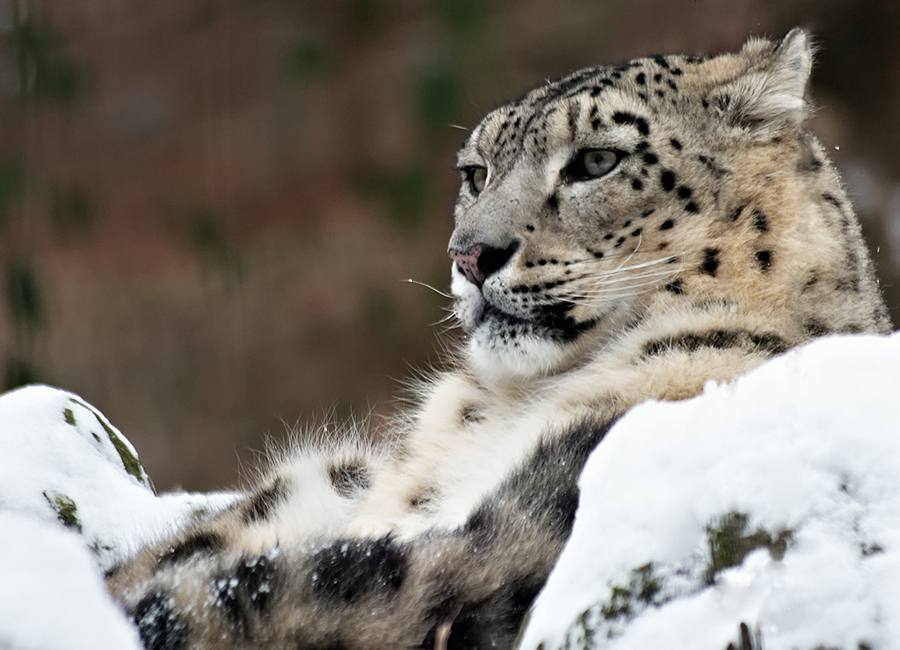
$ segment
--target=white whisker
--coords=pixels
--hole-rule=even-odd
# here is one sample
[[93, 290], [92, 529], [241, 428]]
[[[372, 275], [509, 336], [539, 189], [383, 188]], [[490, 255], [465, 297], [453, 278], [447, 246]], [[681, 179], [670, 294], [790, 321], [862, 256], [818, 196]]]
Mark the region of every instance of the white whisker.
[[445, 292], [439, 290], [428, 284], [412, 279], [408, 279], [404, 282], [406, 282], [424, 287], [430, 290], [447, 299], [452, 299], [452, 296]]
[[634, 249], [622, 263], [617, 267], [617, 271], [619, 269], [630, 261], [634, 255], [639, 249], [642, 242], [642, 234], [638, 237], [638, 242]]
[[462, 324], [457, 320], [454, 322], [450, 322], [449, 324], [445, 324], [441, 326], [439, 332], [441, 336], [444, 336], [456, 329], [462, 328]]
[[645, 271], [641, 273], [632, 274], [622, 277], [612, 278], [608, 278], [598, 285], [583, 290], [588, 293], [602, 290], [608, 287], [627, 284], [648, 279], [661, 278], [673, 276], [677, 275], [679, 269], [675, 268], [665, 268], [649, 271]]
[[[595, 301], [600, 299], [607, 300], [638, 295], [648, 288], [658, 287], [661, 281], [677, 276], [681, 269], [681, 265], [652, 268], [660, 262], [669, 260], [661, 260], [656, 262], [637, 265], [620, 271], [614, 275], [603, 273], [594, 276], [586, 274], [584, 280], [599, 280], [599, 284], [595, 286], [570, 289], [559, 294], [555, 299], [576, 304]], [[638, 273], [629, 273], [634, 269], [644, 269]]]
[[622, 264], [613, 269], [594, 273], [586, 274], [585, 277], [602, 278], [608, 276], [616, 276], [634, 270], [653, 266], [663, 264], [671, 263], [671, 260], [677, 259], [679, 255], [673, 254], [658, 259], [633, 265], [623, 268]]
[[[640, 250], [636, 248], [630, 252], [614, 255], [606, 255], [600, 258], [592, 257], [581, 259], [575, 259], [567, 261], [567, 264], [571, 266], [582, 265], [595, 265], [607, 263], [622, 257], [626, 257], [626, 262], [636, 255], [652, 255], [660, 251]], [[670, 253], [662, 259], [667, 259], [687, 255], [686, 251]]]
[[455, 313], [450, 311], [447, 315], [440, 319], [434, 322], [429, 325], [430, 327], [434, 327], [442, 325], [451, 321], [455, 319]]
[[581, 264], [602, 263], [621, 258], [630, 256], [634, 254], [648, 255], [659, 251], [645, 250], [633, 250], [626, 253], [605, 254], [598, 258], [598, 257], [593, 256], [568, 260], [568, 264]]
[[576, 304], [592, 303], [598, 300], [602, 300], [606, 301], [619, 296], [624, 292], [630, 292], [630, 295], [636, 295], [639, 293], [645, 293], [644, 289], [659, 286], [659, 281], [652, 281], [635, 284], [626, 284], [597, 291], [587, 292], [580, 294], [570, 294], [559, 299], [561, 300]]

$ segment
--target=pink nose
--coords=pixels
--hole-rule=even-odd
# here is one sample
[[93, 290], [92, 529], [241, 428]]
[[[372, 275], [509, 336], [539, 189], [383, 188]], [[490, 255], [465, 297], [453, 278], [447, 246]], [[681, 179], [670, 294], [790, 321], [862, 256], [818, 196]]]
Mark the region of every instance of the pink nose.
[[456, 263], [458, 267], [465, 275], [468, 281], [480, 287], [490, 275], [498, 271], [506, 265], [518, 249], [520, 245], [518, 241], [513, 241], [510, 245], [502, 249], [483, 244], [476, 244], [464, 252], [456, 249], [449, 249], [449, 255]]
[[479, 267], [478, 262], [483, 250], [482, 245], [476, 245], [465, 254], [452, 248], [449, 252], [450, 256], [466, 276], [467, 280], [477, 286], [481, 286], [486, 278], [485, 274]]

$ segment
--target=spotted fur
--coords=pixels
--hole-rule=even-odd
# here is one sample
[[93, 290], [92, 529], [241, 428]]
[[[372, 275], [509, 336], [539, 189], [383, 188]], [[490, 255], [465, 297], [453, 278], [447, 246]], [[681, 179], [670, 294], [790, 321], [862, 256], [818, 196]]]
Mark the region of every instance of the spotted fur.
[[803, 129], [811, 55], [807, 34], [796, 29], [779, 42], [751, 39], [740, 52], [709, 58], [663, 55], [574, 72], [493, 111], [474, 129], [458, 156], [462, 178], [450, 248], [455, 315], [468, 336], [456, 368], [437, 376], [423, 388], [421, 403], [398, 428], [396, 444], [381, 450], [338, 446], [327, 452], [299, 451], [278, 462], [259, 486], [228, 511], [163, 544], [147, 549], [108, 577], [110, 587], [134, 618], [146, 647], [156, 650], [221, 649], [510, 648], [523, 618], [569, 535], [578, 501], [577, 477], [587, 457], [619, 416], [645, 399], [682, 399], [699, 393], [707, 380], [728, 381], [787, 349], [832, 332], [887, 332], [891, 328], [852, 209], [822, 146]]

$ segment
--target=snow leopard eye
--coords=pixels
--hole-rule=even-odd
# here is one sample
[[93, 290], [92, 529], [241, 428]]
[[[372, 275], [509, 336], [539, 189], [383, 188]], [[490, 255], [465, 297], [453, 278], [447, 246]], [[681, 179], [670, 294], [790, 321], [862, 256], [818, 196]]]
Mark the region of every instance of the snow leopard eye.
[[615, 151], [599, 149], [579, 150], [564, 170], [564, 177], [570, 181], [580, 181], [598, 178], [610, 172], [616, 165], [620, 159], [620, 154]]
[[477, 166], [469, 166], [464, 169], [465, 177], [473, 194], [478, 195], [483, 191], [486, 185], [487, 177], [487, 170], [485, 167]]

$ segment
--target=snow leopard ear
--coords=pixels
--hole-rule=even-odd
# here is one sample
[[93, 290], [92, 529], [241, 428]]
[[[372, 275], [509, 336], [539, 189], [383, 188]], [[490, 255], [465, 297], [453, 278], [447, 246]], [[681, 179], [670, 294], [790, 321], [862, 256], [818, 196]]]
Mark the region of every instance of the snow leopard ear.
[[710, 100], [711, 105], [718, 110], [730, 125], [745, 130], [755, 139], [764, 140], [774, 138], [786, 131], [798, 129], [807, 115], [807, 104], [804, 97], [812, 66], [812, 48], [808, 34], [804, 29], [794, 28], [778, 43], [762, 39], [750, 39], [737, 56], [745, 58], [749, 66], [742, 75], [718, 88]]

